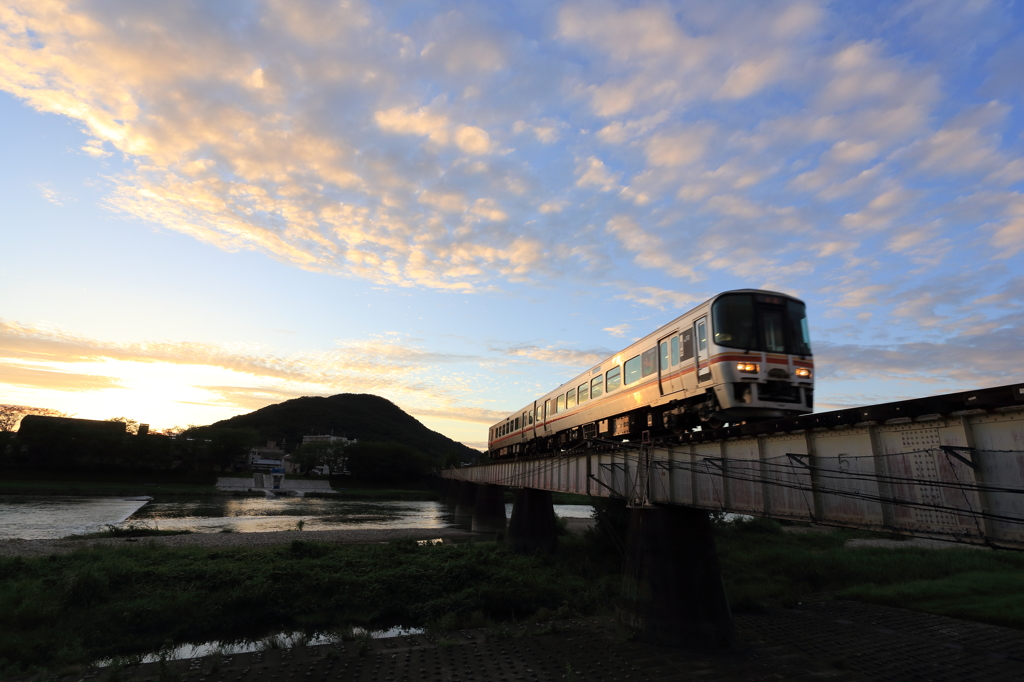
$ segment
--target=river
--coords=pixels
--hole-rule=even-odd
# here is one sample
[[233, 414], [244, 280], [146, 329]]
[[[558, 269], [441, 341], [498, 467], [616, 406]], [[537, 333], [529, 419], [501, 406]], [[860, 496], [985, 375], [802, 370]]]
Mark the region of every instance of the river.
[[[444, 528], [457, 526], [450, 508], [438, 501], [358, 501], [324, 498], [239, 498], [226, 496], [142, 498], [47, 496], [0, 496], [0, 539], [51, 539], [100, 531], [110, 525], [142, 525], [163, 530], [188, 530], [193, 532], [210, 533], [229, 531], [242, 533], [293, 530], [301, 523], [304, 530], [420, 528]], [[555, 505], [556, 515], [572, 518], [590, 518], [593, 508], [588, 505]], [[512, 504], [507, 504], [506, 513], [510, 519]]]

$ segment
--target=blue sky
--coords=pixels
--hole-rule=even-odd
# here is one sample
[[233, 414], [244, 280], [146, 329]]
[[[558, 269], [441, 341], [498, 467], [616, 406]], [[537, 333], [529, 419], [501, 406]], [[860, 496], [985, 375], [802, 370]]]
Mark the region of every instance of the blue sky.
[[1022, 8], [1012, 2], [406, 3], [291, 1], [158, 3], [15, 0], [0, 6], [0, 403], [52, 408], [94, 419], [124, 415], [159, 428], [217, 420], [299, 395], [369, 392], [386, 396], [430, 426], [470, 445], [482, 446], [488, 424], [717, 292], [740, 287], [772, 288], [799, 296], [809, 304], [821, 410], [1020, 381], [1024, 331], [1024, 153]]

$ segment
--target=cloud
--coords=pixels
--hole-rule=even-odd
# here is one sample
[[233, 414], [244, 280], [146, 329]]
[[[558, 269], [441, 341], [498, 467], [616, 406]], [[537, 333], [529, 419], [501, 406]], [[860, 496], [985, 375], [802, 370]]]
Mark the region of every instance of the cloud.
[[541, 347], [534, 345], [522, 345], [508, 348], [500, 349], [502, 353], [508, 356], [527, 359], [544, 363], [571, 367], [584, 368], [598, 363], [610, 356], [613, 352], [604, 349], [588, 350], [580, 350], [550, 346], [546, 347]]
[[480, 155], [488, 153], [491, 147], [491, 141], [488, 133], [480, 128], [474, 126], [460, 125], [455, 132], [455, 141], [459, 148], [466, 153], [474, 155]]
[[576, 186], [581, 188], [590, 187], [596, 187], [603, 192], [611, 191], [619, 188], [618, 182], [621, 177], [621, 173], [611, 173], [600, 159], [592, 156], [578, 162], [576, 166]]
[[866, 381], [871, 377], [884, 376], [894, 379], [911, 379], [933, 385], [945, 385], [948, 391], [1004, 385], [1016, 381], [1020, 376], [1014, 371], [1024, 360], [1024, 353], [1018, 341], [1024, 329], [1018, 319], [995, 332], [976, 335], [960, 335], [945, 339], [941, 342], [920, 341], [879, 346], [870, 344], [861, 345], [820, 342], [814, 345], [817, 377], [825, 381], [843, 379]]
[[556, 119], [545, 119], [535, 124], [531, 124], [521, 120], [516, 121], [513, 125], [512, 129], [515, 134], [520, 134], [527, 131], [531, 132], [537, 140], [546, 145], [554, 144], [560, 139], [562, 130], [566, 125]]
[[[226, 6], [13, 0], [0, 6], [0, 88], [36, 110], [65, 116], [84, 132], [74, 152], [83, 163], [120, 159], [103, 204], [127, 219], [177, 231], [226, 251], [253, 250], [307, 271], [365, 279], [382, 286], [466, 293], [538, 287], [586, 292], [599, 282], [613, 301], [680, 310], [694, 301], [673, 282], [702, 280], [708, 292], [739, 286], [768, 286], [813, 293], [827, 309], [885, 318], [890, 292], [908, 290], [933, 267], [979, 269], [993, 260], [989, 294], [1010, 277], [1024, 245], [1024, 217], [1017, 186], [1024, 178], [1017, 109], [1019, 40], [984, 37], [1011, 34], [1016, 25], [1000, 6], [979, 4], [966, 13], [932, 3], [847, 9], [821, 2], [771, 0], [761, 3], [566, 3], [523, 19], [515, 11], [423, 4], [413, 13], [357, 1], [336, 3], [272, 0]], [[81, 352], [150, 363], [191, 354], [199, 361], [284, 382], [306, 382], [308, 358], [165, 342], [119, 346], [86, 339]], [[8, 353], [33, 353], [48, 342], [66, 353], [76, 340], [41, 332]], [[957, 23], [987, 29], [962, 36]], [[68, 203], [44, 183], [44, 198]], [[955, 59], [937, 35], [960, 51]]]
[[997, 257], [1003, 259], [1015, 256], [1024, 250], [1024, 194], [1014, 193], [1007, 198], [1002, 214], [1001, 219], [997, 222], [992, 235], [992, 246], [999, 250]]
[[[426, 417], [489, 425], [496, 423], [507, 416], [509, 412], [476, 407], [460, 407], [430, 409], [419, 407], [412, 407], [407, 411], [414, 416], [422, 418]], [[486, 447], [485, 443], [480, 447]]]
[[52, 363], [68, 364], [113, 361], [136, 363], [202, 366], [213, 367], [254, 377], [323, 386], [327, 390], [360, 386], [363, 382], [375, 386], [405, 386], [401, 377], [423, 371], [429, 365], [463, 362], [473, 357], [433, 352], [410, 344], [402, 338], [389, 337], [360, 340], [340, 340], [336, 349], [306, 352], [280, 357], [263, 349], [185, 342], [117, 343], [95, 339], [57, 329], [36, 327], [0, 319], [0, 358], [6, 358], [11, 366]]
[[655, 166], [667, 166], [671, 167], [691, 165], [701, 160], [705, 153], [714, 129], [709, 125], [700, 125], [688, 130], [674, 133], [658, 134], [651, 136], [645, 145], [645, 149], [649, 163]]
[[787, 55], [780, 51], [769, 55], [741, 62], [729, 70], [721, 87], [715, 94], [715, 98], [730, 99], [740, 99], [745, 98], [762, 90], [780, 78], [789, 66]]
[[446, 116], [440, 114], [432, 113], [426, 106], [413, 111], [404, 107], [395, 107], [390, 109], [375, 112], [374, 119], [379, 127], [389, 133], [425, 136], [433, 142], [440, 145], [448, 144], [450, 137], [450, 122]]
[[610, 335], [618, 338], [622, 338], [626, 336], [631, 327], [629, 324], [625, 323], [611, 327], [602, 329]]
[[624, 248], [635, 253], [634, 262], [644, 268], [655, 268], [675, 277], [686, 277], [692, 280], [699, 279], [692, 265], [677, 262], [671, 255], [671, 251], [660, 237], [643, 229], [631, 218], [625, 215], [618, 215], [609, 220], [606, 226], [606, 231], [617, 239]]
[[13, 364], [0, 364], [0, 384], [38, 389], [62, 391], [95, 391], [116, 388], [125, 388], [117, 378], [106, 376], [75, 373], [41, 369]]
[[42, 197], [47, 201], [58, 206], [64, 206], [63, 199], [65, 198], [53, 187], [52, 183], [45, 183], [37, 185], [37, 187]]
[[688, 310], [697, 304], [709, 299], [711, 295], [701, 294], [693, 294], [676, 290], [669, 290], [656, 287], [641, 286], [625, 283], [621, 285], [623, 293], [616, 295], [616, 298], [631, 301], [638, 305], [656, 308], [660, 310], [669, 309], [682, 312]]

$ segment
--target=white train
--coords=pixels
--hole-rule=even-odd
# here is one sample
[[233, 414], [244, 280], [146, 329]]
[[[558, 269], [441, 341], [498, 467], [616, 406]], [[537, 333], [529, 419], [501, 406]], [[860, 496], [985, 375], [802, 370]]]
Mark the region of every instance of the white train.
[[554, 452], [590, 439], [617, 440], [648, 438], [662, 442], [697, 426], [716, 428], [722, 424], [794, 416], [813, 411], [813, 364], [804, 302], [784, 294], [759, 290], [738, 290], [720, 293], [489, 428], [488, 454], [493, 458], [524, 456]]

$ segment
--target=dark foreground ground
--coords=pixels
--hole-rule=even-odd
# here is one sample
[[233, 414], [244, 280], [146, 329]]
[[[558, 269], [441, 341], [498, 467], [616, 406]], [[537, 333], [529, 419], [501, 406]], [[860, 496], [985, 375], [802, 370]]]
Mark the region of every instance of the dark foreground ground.
[[[951, 618], [816, 596], [791, 609], [776, 608], [759, 614], [741, 614], [736, 617], [737, 640], [732, 650], [694, 651], [647, 645], [626, 639], [609, 618], [560, 621], [545, 625], [503, 626], [436, 636], [430, 634], [265, 651], [144, 664], [138, 667], [97, 669], [60, 678], [60, 682], [327, 682], [331, 681], [390, 682], [512, 682], [694, 680], [725, 682], [761, 682], [791, 680], [929, 680], [950, 682], [1024, 680], [1024, 632]], [[15, 680], [43, 679], [25, 676]]]

